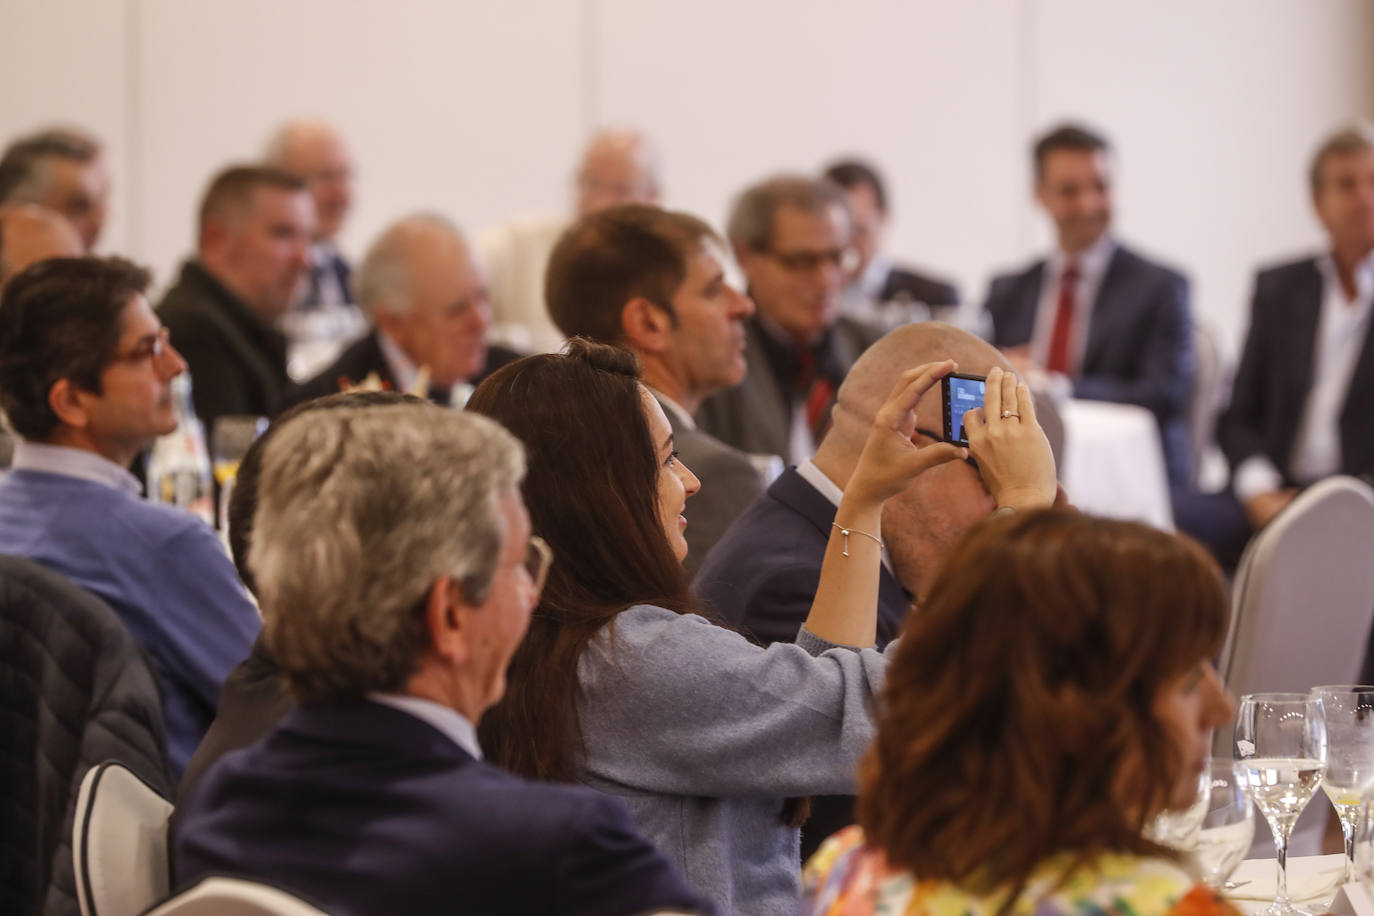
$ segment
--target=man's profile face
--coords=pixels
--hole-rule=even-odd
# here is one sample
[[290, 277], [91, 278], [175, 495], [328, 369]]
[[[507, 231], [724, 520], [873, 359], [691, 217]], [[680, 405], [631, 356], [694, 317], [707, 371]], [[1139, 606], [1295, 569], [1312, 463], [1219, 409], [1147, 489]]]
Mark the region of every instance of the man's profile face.
[[671, 332], [671, 352], [667, 355], [681, 374], [684, 387], [690, 392], [699, 396], [739, 384], [746, 373], [744, 319], [753, 314], [754, 306], [748, 296], [731, 286], [724, 274], [724, 253], [717, 243], [704, 238], [688, 255], [686, 276], [671, 300], [678, 326]]
[[225, 225], [225, 262], [233, 274], [235, 290], [266, 320], [274, 320], [287, 311], [308, 268], [314, 220], [312, 200], [306, 192], [272, 187], [258, 187], [244, 213], [227, 217]]
[[470, 609], [465, 618], [469, 631], [469, 656], [470, 673], [478, 686], [483, 710], [500, 701], [506, 690], [506, 672], [514, 652], [525, 635], [538, 594], [526, 568], [531, 532], [528, 515], [518, 490], [513, 488], [502, 493], [498, 499], [499, 511], [505, 522], [505, 533], [489, 593], [484, 603]]
[[179, 354], [165, 341], [158, 347], [162, 326], [143, 295], [136, 294], [122, 312], [120, 338], [113, 357], [102, 371], [100, 393], [88, 392], [85, 400], [88, 422], [86, 432], [97, 445], [112, 444], [116, 453], [147, 448], [157, 437], [176, 431], [177, 421], [170, 382], [187, 367]]
[[1337, 248], [1353, 252], [1367, 252], [1374, 249], [1374, 149], [1368, 148], [1353, 153], [1327, 156], [1320, 169], [1321, 179], [1314, 203], [1318, 217]]
[[857, 255], [849, 280], [853, 280], [862, 274], [881, 248], [886, 225], [886, 217], [879, 205], [877, 196], [871, 185], [861, 182], [845, 191], [852, 225], [851, 243]]
[[39, 167], [46, 170], [46, 195], [36, 202], [64, 216], [76, 231], [86, 252], [92, 251], [102, 231], [107, 209], [109, 182], [103, 156], [97, 155], [87, 163], [63, 156], [48, 156]]
[[1067, 252], [1075, 253], [1089, 247], [1106, 233], [1110, 225], [1112, 213], [1112, 180], [1110, 154], [1104, 150], [1053, 149], [1044, 157], [1036, 190], [1037, 198], [1055, 224], [1060, 246]]
[[416, 240], [408, 255], [411, 272], [410, 311], [389, 316], [386, 329], [417, 366], [428, 366], [432, 384], [445, 388], [478, 375], [484, 366], [487, 352], [486, 336], [491, 323], [490, 295], [485, 278], [470, 247], [457, 237], [429, 235]]
[[784, 204], [774, 212], [769, 246], [765, 251], [746, 250], [740, 253], [740, 262], [749, 282], [749, 290], [760, 313], [776, 324], [801, 346], [810, 346], [838, 317], [846, 260], [850, 255], [850, 225], [844, 208], [836, 204], [813, 212]]

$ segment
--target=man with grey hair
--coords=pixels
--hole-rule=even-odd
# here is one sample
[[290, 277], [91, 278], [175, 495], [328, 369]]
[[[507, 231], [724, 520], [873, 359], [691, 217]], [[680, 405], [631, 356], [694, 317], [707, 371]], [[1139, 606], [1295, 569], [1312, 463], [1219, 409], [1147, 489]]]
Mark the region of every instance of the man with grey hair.
[[635, 829], [621, 803], [584, 788], [526, 782], [482, 763], [475, 724], [504, 693], [506, 665], [525, 631], [552, 556], [533, 536], [519, 488], [525, 465], [519, 442], [489, 419], [419, 403], [302, 413], [265, 446], [249, 559], [261, 601], [267, 643], [299, 705], [261, 742], [221, 758], [188, 796], [176, 828], [177, 885], [187, 886], [212, 873], [277, 885], [332, 912], [451, 914], [458, 898], [469, 912], [638, 914], [666, 910], [709, 911]]
[[288, 366], [294, 380], [309, 378], [337, 356], [344, 346], [364, 333], [365, 319], [357, 306], [350, 286], [351, 268], [338, 249], [338, 237], [353, 202], [353, 158], [345, 140], [334, 126], [318, 118], [297, 118], [282, 125], [269, 141], [264, 157], [267, 164], [293, 174], [304, 181], [314, 201], [316, 217], [309, 277], [298, 299], [283, 318], [283, 329], [292, 343]]
[[69, 222], [54, 211], [36, 204], [11, 204], [0, 206], [0, 290], [14, 276], [32, 263], [52, 257], [78, 257], [84, 253], [81, 241]]
[[827, 426], [834, 393], [855, 359], [879, 336], [879, 331], [839, 313], [846, 266], [851, 261], [850, 222], [843, 192], [829, 181], [782, 174], [748, 188], [736, 200], [728, 222], [729, 241], [748, 282], [748, 291], [758, 310], [745, 324], [747, 373], [743, 384], [706, 399], [695, 417], [702, 428], [723, 441], [748, 453], [780, 456], [784, 463], [794, 464], [812, 455]]
[[386, 229], [370, 247], [355, 277], [359, 302], [373, 322], [373, 330], [345, 350], [334, 363], [295, 389], [287, 398], [290, 404], [357, 386], [386, 388], [418, 394], [443, 405], [462, 405], [479, 380], [519, 356], [512, 351], [486, 343], [491, 321], [491, 306], [485, 277], [472, 249], [458, 227], [440, 214], [420, 213], [403, 218]]
[[[839, 388], [832, 428], [813, 457], [786, 471], [733, 525], [710, 552], [693, 582], [697, 592], [729, 623], [764, 644], [794, 640], [815, 596], [826, 546], [839, 502], [863, 449], [873, 417], [905, 370], [924, 363], [954, 358], [960, 372], [982, 375], [1011, 368], [995, 348], [957, 327], [935, 321], [903, 325], [883, 336], [858, 359]], [[1030, 508], [1050, 505], [1056, 498], [1055, 467], [1049, 444], [1039, 426], [1021, 417], [1007, 428], [1030, 446], [1012, 462], [995, 453], [980, 453], [970, 460], [948, 462], [921, 474], [911, 486], [885, 503], [881, 524], [885, 548], [879, 582], [876, 644], [880, 649], [896, 637], [909, 610], [929, 584], [932, 574], [959, 536], [999, 507]], [[817, 799], [812, 821], [802, 829], [803, 854], [808, 856], [828, 834], [850, 822], [853, 799]], [[937, 384], [917, 404], [918, 427], [912, 441], [921, 448], [943, 441], [941, 389]]]
[[1265, 526], [1291, 501], [1301, 487], [1333, 474], [1374, 475], [1374, 428], [1366, 403], [1354, 394], [1374, 387], [1374, 236], [1374, 126], [1362, 122], [1327, 136], [1313, 156], [1308, 175], [1313, 206], [1330, 242], [1326, 252], [1260, 271], [1256, 278], [1250, 326], [1235, 378], [1233, 400], [1218, 422], [1218, 439], [1232, 469], [1231, 491], [1178, 521], [1227, 560], [1236, 560], [1250, 533]]
[[[519, 350], [555, 351], [565, 339], [548, 314], [544, 298], [544, 273], [552, 248], [571, 221], [568, 217], [517, 219], [485, 233], [479, 240], [483, 259], [490, 269], [495, 338]], [[573, 220], [619, 203], [658, 204], [662, 193], [660, 159], [656, 146], [641, 132], [623, 127], [598, 130], [588, 140], [575, 174]]]
[[39, 204], [60, 214], [70, 222], [80, 238], [85, 253], [93, 250], [104, 224], [109, 190], [109, 179], [100, 143], [87, 134], [67, 128], [52, 128], [14, 141], [0, 158], [0, 204], [21, 203]]

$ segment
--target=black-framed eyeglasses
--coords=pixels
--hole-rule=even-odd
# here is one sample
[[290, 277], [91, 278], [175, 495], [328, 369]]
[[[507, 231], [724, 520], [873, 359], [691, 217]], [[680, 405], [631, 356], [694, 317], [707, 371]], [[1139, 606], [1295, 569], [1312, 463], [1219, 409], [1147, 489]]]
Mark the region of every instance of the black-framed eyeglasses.
[[[941, 434], [924, 428], [916, 427], [915, 432], [916, 434], [932, 440], [936, 442], [949, 442]], [[976, 473], [981, 473], [976, 459], [970, 453], [964, 460]]]
[[170, 348], [170, 330], [164, 326], [160, 328], [156, 334], [147, 336], [142, 339], [131, 349], [127, 353], [117, 354], [112, 358], [111, 362], [131, 362], [135, 363], [158, 359]]
[[534, 587], [536, 594], [541, 594], [554, 558], [552, 549], [543, 539], [537, 536], [531, 536], [523, 565]]
[[823, 265], [834, 265], [846, 271], [852, 270], [857, 264], [859, 255], [854, 248], [837, 248], [824, 251], [805, 251], [783, 252], [763, 248], [763, 253], [774, 259], [787, 271], [797, 273], [811, 272]]

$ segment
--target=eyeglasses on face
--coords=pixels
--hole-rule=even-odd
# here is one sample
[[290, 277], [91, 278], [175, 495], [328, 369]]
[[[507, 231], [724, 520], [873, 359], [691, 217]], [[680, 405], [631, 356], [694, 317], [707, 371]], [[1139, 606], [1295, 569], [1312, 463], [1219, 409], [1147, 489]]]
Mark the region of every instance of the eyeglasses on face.
[[787, 271], [797, 273], [811, 272], [823, 265], [832, 265], [847, 271], [852, 270], [858, 263], [858, 253], [852, 248], [837, 248], [826, 251], [804, 251], [784, 252], [766, 249], [762, 251], [780, 264]]
[[552, 549], [543, 539], [537, 536], [531, 536], [523, 565], [533, 584], [537, 595], [541, 592], [546, 581], [548, 573], [554, 558]]
[[166, 327], [160, 327], [156, 334], [146, 335], [126, 353], [116, 354], [110, 362], [129, 362], [136, 363], [151, 360], [158, 360], [170, 348], [169, 331]]

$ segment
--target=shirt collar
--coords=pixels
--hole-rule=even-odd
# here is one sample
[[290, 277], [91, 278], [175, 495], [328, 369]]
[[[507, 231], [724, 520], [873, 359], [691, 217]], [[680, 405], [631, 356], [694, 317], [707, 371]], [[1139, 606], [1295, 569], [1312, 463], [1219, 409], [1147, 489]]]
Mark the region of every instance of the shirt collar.
[[[1374, 251], [1357, 264], [1353, 272], [1356, 285], [1356, 303], [1367, 304], [1374, 295]], [[1339, 278], [1334, 256], [1329, 252], [1318, 259], [1317, 265], [1325, 283], [1329, 286], [1339, 288]]]
[[[1106, 269], [1117, 245], [1108, 232], [1104, 234], [1098, 240], [1081, 252], [1073, 259], [1077, 265], [1080, 278], [1100, 276]], [[1055, 275], [1061, 274], [1070, 259], [1066, 253], [1057, 249], [1050, 259], [1050, 268]]]
[[[391, 372], [397, 392], [410, 392], [414, 386], [418, 376], [419, 368], [392, 337], [379, 327], [376, 331], [379, 346]], [[425, 396], [426, 392], [418, 392], [421, 397]]]
[[468, 719], [454, 709], [424, 698], [400, 694], [369, 692], [366, 699], [393, 708], [422, 720], [443, 734], [476, 759], [481, 760], [482, 755], [475, 727]]
[[812, 459], [808, 458], [797, 464], [796, 470], [799, 475], [837, 508], [838, 508], [843, 496], [842, 488], [817, 467]]
[[21, 439], [16, 442], [11, 465], [11, 469], [36, 471], [63, 475], [98, 483], [137, 496], [141, 495], [141, 486], [137, 478], [126, 469], [94, 452], [77, 448], [40, 443]]
[[678, 403], [653, 387], [646, 384], [645, 387], [668, 413], [672, 414], [683, 428], [695, 430], [696, 425], [691, 415]]

